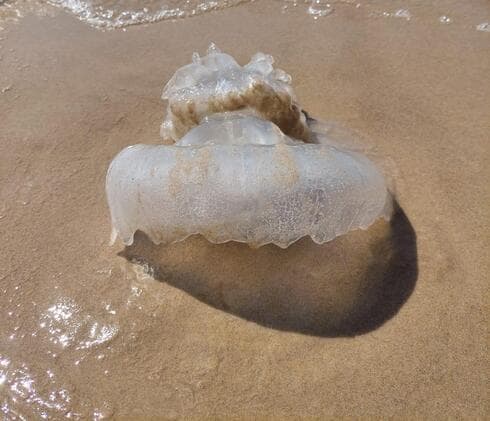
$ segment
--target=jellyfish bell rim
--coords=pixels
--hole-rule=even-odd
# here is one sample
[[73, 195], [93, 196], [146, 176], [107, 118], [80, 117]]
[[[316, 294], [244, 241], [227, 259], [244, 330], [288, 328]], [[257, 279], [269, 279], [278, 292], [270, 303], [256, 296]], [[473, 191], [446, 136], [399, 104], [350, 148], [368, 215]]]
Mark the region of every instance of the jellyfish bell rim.
[[381, 214], [371, 223], [365, 226], [360, 226], [345, 233], [339, 233], [332, 237], [322, 241], [318, 240], [314, 235], [309, 234], [303, 235], [286, 243], [277, 243], [273, 241], [267, 241], [254, 243], [243, 240], [235, 239], [219, 240], [197, 231], [188, 234], [184, 237], [167, 242], [159, 241], [151, 237], [151, 235], [140, 229], [134, 231], [126, 241], [122, 238], [116, 228], [112, 225], [111, 232], [111, 237], [109, 242], [109, 246], [113, 247], [119, 238], [126, 247], [133, 246], [137, 232], [140, 232], [150, 239], [152, 243], [157, 246], [161, 245], [168, 246], [187, 241], [190, 237], [201, 236], [211, 244], [220, 245], [234, 242], [235, 243], [245, 244], [253, 249], [257, 249], [267, 245], [274, 245], [284, 250], [288, 248], [293, 244], [303, 239], [309, 239], [314, 243], [319, 246], [335, 240], [337, 238], [347, 234], [352, 231], [359, 230], [366, 231], [377, 221], [381, 219], [387, 221], [391, 220], [393, 212], [393, 197], [390, 193], [387, 197], [387, 203], [390, 202], [390, 206], [387, 206], [388, 211]]

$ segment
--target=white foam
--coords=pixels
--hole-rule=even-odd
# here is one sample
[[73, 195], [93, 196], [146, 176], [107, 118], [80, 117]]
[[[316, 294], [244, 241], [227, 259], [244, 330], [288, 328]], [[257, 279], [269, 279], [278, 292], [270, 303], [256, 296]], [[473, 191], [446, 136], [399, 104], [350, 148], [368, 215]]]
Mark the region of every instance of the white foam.
[[125, 27], [131, 25], [146, 23], [151, 23], [163, 20], [181, 18], [195, 15], [236, 5], [248, 0], [193, 0], [177, 2], [169, 2], [165, 0], [157, 0], [150, 2], [139, 2], [135, 0], [119, 0], [115, 1], [103, 0], [48, 0], [49, 4], [65, 9], [74, 14], [80, 19], [95, 27], [108, 29]]
[[316, 19], [332, 14], [334, 10], [333, 6], [328, 2], [324, 0], [312, 0], [307, 10], [307, 13], [311, 15]]
[[490, 32], [490, 23], [488, 22], [484, 22], [477, 25], [476, 28], [479, 31], [486, 32]]

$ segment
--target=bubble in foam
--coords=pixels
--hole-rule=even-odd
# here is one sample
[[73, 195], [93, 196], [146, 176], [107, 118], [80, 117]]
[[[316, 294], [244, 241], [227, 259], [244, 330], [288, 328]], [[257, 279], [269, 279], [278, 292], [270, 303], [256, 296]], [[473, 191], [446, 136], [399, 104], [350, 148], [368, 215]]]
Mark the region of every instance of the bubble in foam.
[[447, 24], [452, 23], [452, 19], [449, 17], [445, 15], [443, 15], [439, 17], [439, 22], [445, 24]]
[[409, 10], [405, 9], [399, 9], [392, 15], [395, 17], [404, 19], [408, 21], [412, 18], [412, 16]]
[[319, 17], [323, 17], [331, 14], [335, 11], [334, 10], [333, 6], [329, 3], [323, 0], [312, 0], [311, 3], [308, 8], [307, 12], [315, 18], [313, 19], [318, 19]]

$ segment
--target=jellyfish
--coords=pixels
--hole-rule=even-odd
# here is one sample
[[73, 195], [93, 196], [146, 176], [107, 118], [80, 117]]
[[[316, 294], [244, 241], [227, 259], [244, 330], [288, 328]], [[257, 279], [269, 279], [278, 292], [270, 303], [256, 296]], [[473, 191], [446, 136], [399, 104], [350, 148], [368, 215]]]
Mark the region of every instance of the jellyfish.
[[292, 89], [290, 76], [280, 69], [274, 69], [272, 56], [256, 53], [249, 63], [242, 67], [230, 56], [211, 45], [205, 57], [194, 54], [192, 63], [177, 70], [164, 89], [163, 97], [167, 102], [167, 113], [160, 130], [165, 144], [128, 146], [111, 161], [106, 180], [106, 190], [113, 228], [113, 241], [118, 237], [127, 245], [133, 244], [135, 231], [143, 231], [155, 244], [170, 244], [199, 233], [213, 243], [243, 242], [255, 247], [271, 243], [283, 248], [308, 235], [316, 243], [321, 244], [357, 228], [366, 229], [379, 217], [390, 218], [391, 196], [384, 177], [375, 164], [359, 152], [344, 148], [319, 129], [322, 125], [313, 120], [299, 105]]

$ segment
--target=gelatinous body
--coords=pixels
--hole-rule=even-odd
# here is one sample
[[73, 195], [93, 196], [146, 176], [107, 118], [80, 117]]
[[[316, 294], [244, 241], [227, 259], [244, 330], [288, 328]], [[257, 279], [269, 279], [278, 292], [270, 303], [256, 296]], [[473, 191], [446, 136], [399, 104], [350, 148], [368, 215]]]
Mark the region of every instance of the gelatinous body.
[[290, 85], [291, 77], [282, 70], [273, 68], [273, 58], [269, 55], [258, 53], [254, 55], [249, 63], [242, 67], [230, 55], [222, 53], [212, 44], [206, 56], [200, 57], [195, 53], [192, 63], [179, 69], [164, 88], [162, 98], [168, 101], [167, 115], [161, 127], [161, 134], [163, 138], [174, 141], [178, 140], [191, 128], [199, 124], [204, 117], [217, 113], [240, 110], [273, 122], [286, 134], [307, 141], [309, 137], [309, 131], [304, 113], [296, 102], [294, 94]]
[[[201, 234], [214, 243], [233, 241], [245, 242], [255, 246], [271, 243], [284, 247], [304, 236], [310, 236], [316, 243], [324, 243], [355, 228], [366, 228], [381, 216], [389, 217], [391, 200], [384, 178], [372, 162], [359, 153], [343, 149], [327, 139], [309, 144], [299, 137], [285, 134], [274, 118], [267, 119], [253, 107], [217, 113], [210, 112], [208, 92], [199, 97], [207, 88], [203, 87], [198, 94], [201, 113], [195, 123], [181, 126], [182, 134], [173, 145], [137, 145], [126, 148], [111, 163], [107, 176], [106, 186], [114, 232], [126, 244], [132, 244], [135, 231], [142, 230], [156, 243], [170, 243], [182, 240], [193, 234]], [[189, 84], [181, 68], [166, 89], [170, 97]], [[211, 52], [208, 58], [218, 70], [227, 65], [230, 56]], [[173, 122], [163, 128], [175, 130], [175, 113], [170, 112], [166, 121]], [[300, 111], [305, 129], [303, 133], [310, 131], [305, 115]], [[212, 86], [217, 84], [214, 73], [210, 77]], [[313, 131], [311, 141], [318, 140]], [[224, 86], [230, 81], [225, 77]]]

